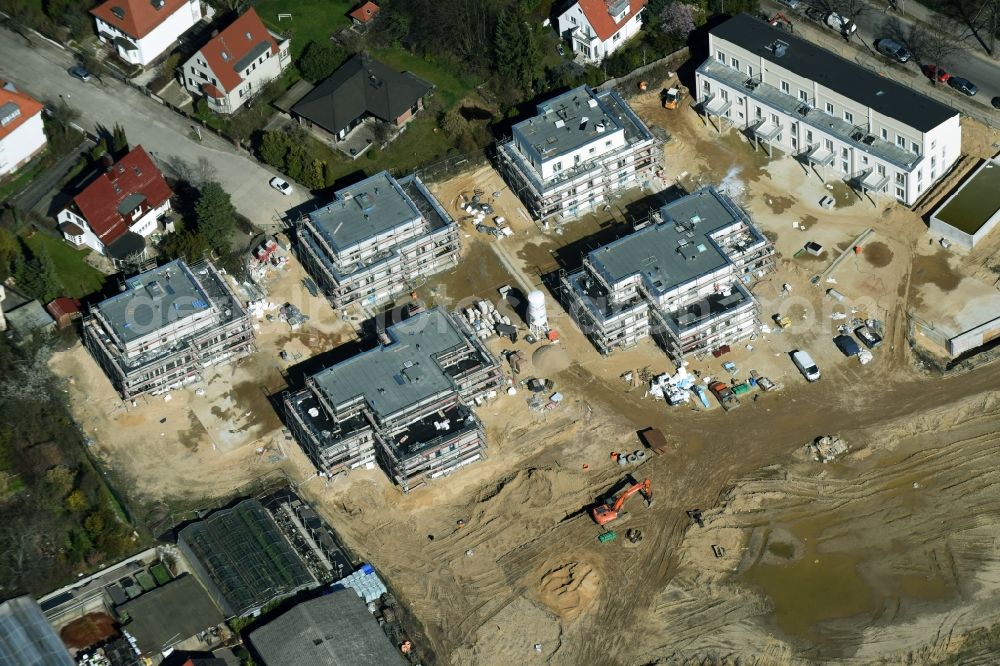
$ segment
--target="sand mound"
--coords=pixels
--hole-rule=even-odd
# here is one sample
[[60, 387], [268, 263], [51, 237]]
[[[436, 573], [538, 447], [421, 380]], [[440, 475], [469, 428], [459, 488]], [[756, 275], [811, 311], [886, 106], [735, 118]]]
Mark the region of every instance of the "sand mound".
[[564, 346], [559, 344], [548, 344], [534, 351], [531, 359], [533, 365], [537, 372], [545, 374], [555, 374], [569, 367], [571, 363], [571, 359]]
[[567, 563], [545, 573], [541, 578], [539, 590], [539, 600], [566, 621], [573, 621], [592, 606], [597, 594], [600, 582], [599, 574], [586, 564], [574, 563]]

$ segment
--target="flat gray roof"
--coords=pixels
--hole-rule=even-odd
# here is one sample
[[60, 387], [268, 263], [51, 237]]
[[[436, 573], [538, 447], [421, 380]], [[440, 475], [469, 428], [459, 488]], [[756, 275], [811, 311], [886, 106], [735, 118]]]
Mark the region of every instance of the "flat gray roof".
[[621, 128], [614, 116], [609, 112], [599, 95], [586, 86], [581, 86], [538, 105], [536, 116], [515, 124], [512, 130], [522, 137], [523, 142], [533, 146], [544, 159], [572, 151], [591, 142], [601, 134], [613, 132]]
[[208, 593], [191, 574], [184, 574], [160, 587], [154, 589], [118, 607], [119, 612], [125, 611], [132, 619], [126, 629], [135, 639], [144, 654], [157, 653], [202, 631], [223, 622], [225, 618]]
[[213, 306], [212, 300], [183, 260], [179, 259], [126, 280], [126, 290], [101, 302], [96, 307], [121, 341], [126, 344], [131, 341]]
[[298, 604], [266, 624], [250, 633], [249, 641], [265, 666], [402, 666], [407, 663], [390, 641], [364, 603], [353, 590], [343, 589]]
[[714, 188], [704, 188], [666, 205], [660, 209], [663, 222], [646, 227], [589, 253], [590, 263], [613, 284], [638, 273], [655, 291], [662, 292], [726, 265], [730, 261], [709, 237], [712, 232], [740, 219], [739, 214], [726, 203]]
[[467, 338], [460, 332], [452, 319], [440, 307], [413, 316], [386, 329], [392, 343], [364, 352], [313, 375], [317, 387], [334, 407], [362, 395], [375, 413], [387, 416], [435, 394], [454, 387], [455, 383], [439, 366], [436, 357], [444, 351], [468, 344]]
[[342, 251], [371, 237], [388, 232], [399, 226], [411, 223], [421, 217], [420, 210], [399, 184], [386, 170], [336, 192], [333, 202], [309, 214], [309, 218], [327, 243], [338, 250]]

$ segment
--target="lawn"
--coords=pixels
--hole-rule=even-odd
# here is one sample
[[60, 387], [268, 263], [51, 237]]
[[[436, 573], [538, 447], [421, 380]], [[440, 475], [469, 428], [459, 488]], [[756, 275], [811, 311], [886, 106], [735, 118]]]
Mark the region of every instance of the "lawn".
[[[291, 50], [294, 59], [298, 58], [307, 44], [311, 41], [323, 43], [334, 33], [349, 25], [351, 21], [347, 14], [359, 3], [354, 0], [260, 0], [255, 5], [258, 13], [266, 25], [277, 32], [292, 35]], [[292, 18], [279, 20], [277, 14], [291, 14]]]
[[36, 158], [9, 180], [0, 185], [0, 204], [8, 198], [24, 189], [32, 181], [45, 170], [48, 165], [48, 161], [41, 156]]
[[449, 109], [463, 97], [473, 91], [478, 82], [469, 80], [464, 80], [456, 75], [453, 67], [443, 66], [417, 55], [412, 54], [402, 49], [383, 49], [373, 52], [374, 58], [400, 71], [408, 71], [428, 81], [436, 86], [435, 93], [441, 96], [445, 110]]
[[103, 274], [86, 263], [85, 258], [89, 250], [82, 251], [75, 249], [62, 240], [41, 232], [37, 232], [24, 240], [32, 251], [37, 252], [43, 248], [47, 250], [52, 259], [61, 282], [66, 290], [66, 295], [75, 298], [79, 298], [100, 290], [106, 278]]

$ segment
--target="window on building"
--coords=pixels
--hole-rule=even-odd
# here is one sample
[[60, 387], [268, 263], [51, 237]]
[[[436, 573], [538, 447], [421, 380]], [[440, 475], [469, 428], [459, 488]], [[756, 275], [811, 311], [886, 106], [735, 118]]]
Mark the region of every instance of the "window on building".
[[720, 92], [721, 98], [728, 101], [729, 97], [729, 91], [723, 88]]
[[896, 143], [898, 147], [903, 148], [905, 149], [906, 145], [906, 141], [905, 137], [897, 135], [896, 138]]
[[808, 102], [808, 92], [805, 90], [801, 90], [801, 88], [798, 92], [798, 96], [801, 102]]
[[731, 65], [733, 69], [740, 70], [740, 62], [737, 58], [732, 58], [731, 61]]
[[747, 68], [747, 74], [750, 78], [754, 76], [754, 69], [752, 65], [748, 65]]
[[879, 175], [881, 176], [885, 176], [886, 174], [886, 169], [885, 165], [881, 164], [878, 164], [876, 169]]
[[895, 181], [897, 185], [905, 185], [905, 174], [898, 172], [897, 172], [895, 176]]
[[607, 140], [605, 143], [606, 148], [607, 147], [609, 147], [612, 145], [612, 141], [611, 140]]
[[726, 56], [722, 51], [718, 51], [716, 56], [718, 61], [722, 64], [725, 65], [727, 61]]
[[834, 106], [831, 102], [827, 102], [825, 107], [828, 114], [833, 115], [834, 113]]
[[571, 15], [570, 20], [573, 25], [577, 25], [577, 18]]
[[812, 130], [807, 130], [806, 135], [806, 141], [811, 144], [813, 140], [813, 134]]
[[737, 99], [737, 103], [739, 106], [743, 106], [745, 102], [745, 98], [743, 97], [738, 97]]
[[869, 160], [867, 156], [862, 155], [861, 158], [861, 162], [862, 164], [867, 166], [869, 164]]
[[825, 139], [824, 142], [826, 149], [832, 152], [834, 150], [834, 146], [833, 141], [829, 139]]
[[783, 93], [789, 94], [790, 92], [790, 87], [788, 82], [782, 81], [780, 85], [780, 87]]
[[791, 147], [796, 150], [798, 146], [798, 142], [796, 137], [792, 136], [790, 139]]
[[882, 140], [888, 141], [888, 131], [886, 128], [882, 128], [881, 131], [881, 136]]
[[848, 148], [844, 147], [843, 146], [841, 153], [843, 159], [847, 159], [849, 156], [849, 152]]
[[932, 140], [930, 145], [930, 149], [933, 151], [936, 147], [936, 140]]
[[562, 165], [561, 161], [553, 164], [553, 170], [554, 172], [558, 172], [562, 170]]
[[852, 113], [848, 111], [844, 111], [844, 112], [843, 116], [845, 121], [849, 123], [853, 123], [853, 115]]
[[917, 174], [917, 180], [919, 184], [923, 179], [922, 170], [918, 170], [916, 176]]
[[842, 172], [846, 174], [849, 173], [849, 162], [845, 160], [843, 160], [841, 168], [842, 168]]
[[916, 142], [912, 142], [911, 140], [911, 151], [915, 154], [920, 154], [920, 147], [918, 143]]
[[900, 200], [904, 200], [905, 202], [905, 192], [904, 188], [900, 187], [896, 187], [896, 198]]
[[590, 147], [589, 150], [589, 154], [595, 154], [596, 152], [596, 147]]

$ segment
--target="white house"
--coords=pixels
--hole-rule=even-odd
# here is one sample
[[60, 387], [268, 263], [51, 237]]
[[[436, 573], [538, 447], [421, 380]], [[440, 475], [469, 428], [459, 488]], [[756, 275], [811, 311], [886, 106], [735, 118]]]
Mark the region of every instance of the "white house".
[[587, 61], [598, 63], [618, 49], [630, 38], [639, 32], [642, 24], [642, 14], [648, 0], [577, 0], [568, 10], [558, 17], [557, 24], [560, 36], [571, 41], [573, 52], [583, 56]]
[[145, 66], [169, 49], [181, 35], [202, 19], [201, 0], [108, 0], [89, 11], [95, 17], [97, 33], [102, 42], [114, 47], [122, 60], [135, 65]]
[[696, 71], [696, 97], [701, 111], [721, 130], [724, 124], [734, 126], [751, 137], [757, 147], [770, 153], [773, 147], [810, 165], [823, 177], [837, 177], [868, 194], [886, 194], [909, 206], [946, 173], [962, 152], [959, 112], [890, 79], [747, 14], [740, 14], [709, 31], [709, 58]]
[[173, 193], [161, 173], [141, 146], [137, 146], [117, 163], [105, 162], [105, 171], [76, 196], [71, 204], [56, 215], [60, 230], [68, 242], [77, 247], [87, 246], [115, 261], [124, 261], [146, 252], [146, 238], [159, 231], [168, 232], [173, 228], [166, 215], [171, 209], [170, 198]]
[[43, 105], [29, 96], [16, 90], [12, 84], [0, 82], [0, 148], [0, 177], [10, 174], [26, 163], [45, 148], [47, 140], [44, 130], [42, 116]]
[[278, 77], [291, 62], [289, 47], [290, 40], [286, 39], [278, 43], [261, 21], [255, 10], [251, 8], [208, 42], [185, 63], [183, 69], [184, 86], [194, 96], [202, 95], [206, 97], [210, 109], [221, 114], [232, 114], [269, 82]]

